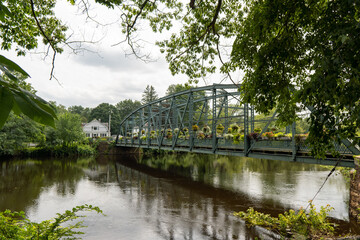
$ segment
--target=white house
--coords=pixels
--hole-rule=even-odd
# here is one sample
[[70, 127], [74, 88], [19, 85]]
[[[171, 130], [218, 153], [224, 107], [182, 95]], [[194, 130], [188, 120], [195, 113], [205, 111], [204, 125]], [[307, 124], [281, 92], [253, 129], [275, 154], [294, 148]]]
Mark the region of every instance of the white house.
[[107, 123], [103, 123], [96, 119], [95, 119], [90, 122], [85, 124], [83, 124], [83, 130], [86, 135], [86, 137], [93, 137], [91, 138], [98, 137], [109, 137], [110, 135], [109, 128], [109, 124]]

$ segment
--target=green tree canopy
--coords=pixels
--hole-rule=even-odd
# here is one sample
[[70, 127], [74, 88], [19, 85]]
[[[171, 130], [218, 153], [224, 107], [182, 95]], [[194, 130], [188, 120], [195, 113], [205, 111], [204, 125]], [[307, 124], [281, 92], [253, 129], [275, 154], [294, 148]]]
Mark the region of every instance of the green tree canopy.
[[141, 106], [141, 104], [140, 102], [136, 100], [134, 101], [130, 99], [126, 99], [122, 101], [121, 101], [116, 104], [116, 108], [117, 108], [119, 112], [120, 120], [121, 121], [128, 115], [135, 110]]
[[119, 132], [119, 128], [121, 120], [121, 116], [119, 114], [119, 110], [114, 106], [108, 103], [101, 103], [96, 107], [92, 109], [89, 117], [89, 121], [93, 120], [94, 119], [101, 120], [101, 122], [108, 122], [109, 118], [110, 113], [111, 115], [111, 134], [118, 134]]
[[86, 108], [80, 105], [69, 106], [68, 110], [70, 113], [74, 113], [78, 114], [82, 117], [81, 121], [85, 123], [89, 121], [90, 121], [90, 117], [91, 109], [87, 107]]
[[158, 96], [156, 92], [154, 87], [151, 85], [147, 85], [147, 86], [143, 93], [141, 101], [142, 104], [146, 104], [155, 100], [158, 99]]
[[9, 117], [3, 127], [0, 131], [0, 155], [15, 155], [19, 151], [23, 150], [25, 148], [29, 146], [27, 145], [31, 143], [42, 144], [45, 140], [45, 136], [43, 132], [44, 127], [23, 115], [17, 115], [10, 113]]
[[183, 91], [189, 90], [192, 87], [187, 84], [183, 85], [184, 84], [173, 84], [169, 85], [169, 86], [166, 91], [166, 95], [171, 95], [175, 93], [177, 93]]
[[85, 135], [82, 128], [80, 115], [68, 112], [64, 112], [59, 114], [57, 119], [55, 123], [56, 127], [55, 129], [53, 128], [47, 127], [45, 131], [46, 139], [46, 144], [52, 146], [60, 145], [67, 146], [71, 146], [73, 143], [80, 142], [85, 139]]

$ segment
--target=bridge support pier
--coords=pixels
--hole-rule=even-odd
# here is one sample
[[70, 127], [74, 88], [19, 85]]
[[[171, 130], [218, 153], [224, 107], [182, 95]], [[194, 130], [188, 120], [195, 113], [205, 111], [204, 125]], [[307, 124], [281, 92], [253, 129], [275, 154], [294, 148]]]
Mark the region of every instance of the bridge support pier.
[[350, 181], [350, 194], [349, 209], [350, 217], [354, 218], [358, 218], [358, 216], [360, 213], [359, 208], [360, 210], [360, 156], [356, 156], [354, 157], [355, 167], [355, 171], [352, 170], [352, 172], [350, 175], [351, 180]]

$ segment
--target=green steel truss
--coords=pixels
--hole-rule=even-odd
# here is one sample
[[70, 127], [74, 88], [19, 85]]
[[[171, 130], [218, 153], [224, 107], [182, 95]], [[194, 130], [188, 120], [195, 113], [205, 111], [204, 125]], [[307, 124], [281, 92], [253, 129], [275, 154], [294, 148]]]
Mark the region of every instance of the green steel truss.
[[[278, 137], [264, 136], [270, 127], [274, 126], [276, 119], [276, 112], [271, 116], [259, 120], [255, 115], [254, 108], [250, 105], [239, 101], [240, 92], [237, 85], [214, 84], [210, 86], [195, 88], [164, 97], [142, 106], [127, 116], [120, 125], [120, 133], [117, 137], [116, 146], [148, 148], [179, 151], [201, 153], [242, 156], [257, 158], [302, 162], [326, 165], [333, 165], [339, 160], [329, 155], [324, 159], [316, 159], [312, 157], [304, 141], [305, 135], [297, 132], [295, 123], [282, 129], [285, 136]], [[349, 140], [344, 139], [341, 144], [334, 143], [336, 149], [342, 156], [339, 166], [354, 167], [353, 156], [360, 154], [359, 146], [353, 146]], [[262, 126], [261, 133], [257, 126]]]

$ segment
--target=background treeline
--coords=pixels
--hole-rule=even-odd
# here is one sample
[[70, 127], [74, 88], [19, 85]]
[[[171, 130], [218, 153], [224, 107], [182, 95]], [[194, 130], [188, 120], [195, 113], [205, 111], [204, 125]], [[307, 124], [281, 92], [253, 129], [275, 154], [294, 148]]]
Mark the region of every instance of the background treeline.
[[[56, 110], [57, 118], [55, 121], [55, 128], [49, 126], [45, 126], [34, 121], [22, 114], [18, 115], [11, 113], [2, 129], [0, 129], [0, 156], [17, 156], [21, 155], [30, 156], [58, 156], [81, 155], [89, 155], [94, 154], [98, 141], [86, 138], [82, 128], [82, 124], [97, 119], [107, 123], [109, 119], [109, 115], [111, 115], [111, 135], [117, 135], [119, 130], [118, 128], [121, 122], [125, 117], [144, 103], [157, 99], [157, 95], [153, 86], [147, 86], [143, 94], [141, 102], [136, 100], [126, 99], [114, 105], [107, 103], [102, 103], [94, 108], [85, 107], [78, 105], [66, 107], [55, 102], [50, 102]], [[23, 82], [22, 87], [28, 91], [35, 93], [35, 91], [30, 85]]]

